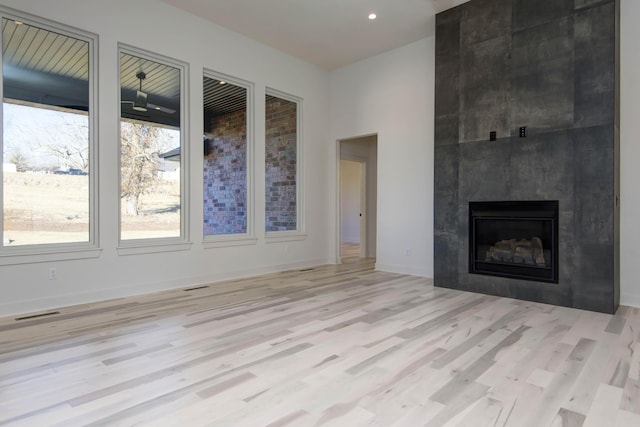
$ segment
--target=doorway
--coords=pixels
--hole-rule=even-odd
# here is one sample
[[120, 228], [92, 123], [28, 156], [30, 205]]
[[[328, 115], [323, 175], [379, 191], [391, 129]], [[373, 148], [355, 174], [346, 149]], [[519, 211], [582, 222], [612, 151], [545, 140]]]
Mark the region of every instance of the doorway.
[[339, 184], [339, 220], [338, 235], [340, 262], [364, 258], [376, 258], [377, 201], [377, 135], [370, 135], [361, 137], [339, 140], [338, 180]]

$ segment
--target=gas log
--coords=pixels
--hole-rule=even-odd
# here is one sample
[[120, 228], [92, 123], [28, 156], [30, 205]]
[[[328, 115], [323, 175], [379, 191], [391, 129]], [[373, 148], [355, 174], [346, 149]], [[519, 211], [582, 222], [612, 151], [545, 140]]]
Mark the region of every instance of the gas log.
[[531, 265], [545, 266], [545, 261], [542, 242], [540, 238], [535, 236], [530, 239], [515, 239], [501, 240], [490, 247], [486, 254], [486, 261], [493, 261], [524, 264]]

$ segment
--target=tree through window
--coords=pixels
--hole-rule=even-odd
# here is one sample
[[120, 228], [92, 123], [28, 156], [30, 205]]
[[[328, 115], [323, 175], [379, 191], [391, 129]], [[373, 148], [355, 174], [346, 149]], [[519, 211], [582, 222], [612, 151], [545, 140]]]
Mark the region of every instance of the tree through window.
[[163, 238], [184, 239], [184, 184], [183, 133], [181, 129], [182, 113], [182, 67], [178, 64], [166, 64], [139, 52], [128, 52], [123, 49], [120, 54], [121, 101], [120, 146], [120, 241]]
[[11, 253], [13, 248], [33, 247], [35, 253], [41, 245], [79, 244], [84, 247], [94, 245], [95, 211], [91, 195], [94, 185], [95, 169], [93, 142], [92, 74], [93, 40], [83, 35], [51, 30], [49, 26], [11, 17], [3, 17], [2, 22], [3, 101], [2, 106], [2, 232], [3, 236], [1, 252]]

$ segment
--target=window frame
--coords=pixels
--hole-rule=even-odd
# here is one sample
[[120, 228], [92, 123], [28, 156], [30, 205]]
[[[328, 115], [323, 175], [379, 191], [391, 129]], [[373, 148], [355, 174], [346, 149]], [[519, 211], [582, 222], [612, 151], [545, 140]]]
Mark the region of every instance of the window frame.
[[[232, 246], [255, 245], [258, 241], [255, 231], [255, 161], [254, 104], [255, 97], [254, 93], [255, 83], [205, 68], [203, 70], [203, 83], [205, 78], [225, 81], [230, 84], [244, 88], [246, 91], [246, 198], [246, 216], [247, 226], [245, 233], [224, 234], [216, 235], [204, 235], [204, 205], [201, 211], [202, 214], [203, 244], [204, 249]], [[204, 174], [204, 157], [203, 155], [202, 171]], [[203, 186], [202, 196], [204, 202], [204, 193], [205, 189]]]
[[[89, 170], [88, 196], [89, 222], [88, 240], [84, 242], [52, 243], [33, 244], [16, 247], [8, 247], [4, 245], [4, 237], [0, 243], [0, 266], [7, 265], [95, 258], [100, 256], [101, 251], [99, 237], [99, 200], [97, 195], [99, 186], [98, 127], [98, 35], [84, 30], [0, 5], [0, 23], [3, 18], [16, 21], [20, 21], [28, 25], [86, 42], [88, 46], [88, 87], [89, 91], [88, 108], [88, 148]], [[4, 191], [0, 187], [0, 234], [4, 235]], [[4, 149], [4, 136], [3, 121], [4, 107], [0, 104], [0, 154]], [[0, 98], [4, 105], [4, 79], [2, 67], [0, 70]], [[4, 182], [4, 171], [0, 167], [0, 182]], [[0, 52], [0, 57], [4, 63], [3, 52]], [[3, 36], [0, 32], [0, 43]]]
[[[191, 249], [190, 233], [189, 168], [190, 164], [189, 159], [189, 106], [188, 102], [189, 84], [189, 64], [183, 61], [123, 43], [118, 43], [117, 49], [118, 91], [118, 105], [117, 132], [118, 138], [117, 149], [117, 204], [118, 208], [117, 225], [117, 251], [119, 255], [132, 255], [187, 250]], [[123, 53], [177, 68], [180, 72], [180, 175], [180, 237], [157, 237], [134, 239], [122, 239], [121, 167], [121, 136], [122, 108], [120, 71], [121, 67], [121, 57]]]
[[[306, 239], [305, 216], [304, 166], [304, 147], [302, 135], [303, 133], [303, 98], [270, 87], [266, 87], [264, 101], [266, 107], [266, 97], [271, 96], [296, 103], [296, 229], [283, 231], [266, 231], [266, 157], [263, 166], [263, 170], [265, 173], [264, 189], [265, 193], [263, 215], [264, 213], [265, 241], [268, 243], [273, 243], [302, 240]], [[266, 150], [266, 112], [265, 110], [265, 152]]]

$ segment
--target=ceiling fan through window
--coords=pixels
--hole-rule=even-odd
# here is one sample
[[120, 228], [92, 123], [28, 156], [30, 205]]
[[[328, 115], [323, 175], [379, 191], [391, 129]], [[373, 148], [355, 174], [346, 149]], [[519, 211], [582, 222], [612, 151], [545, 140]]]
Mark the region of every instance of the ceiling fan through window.
[[136, 92], [135, 100], [131, 101], [125, 101], [127, 100], [120, 101], [124, 104], [131, 104], [133, 110], [141, 112], [145, 112], [150, 109], [160, 111], [169, 114], [174, 114], [176, 111], [170, 108], [153, 104], [148, 102], [148, 98], [147, 93], [142, 91], [142, 81], [146, 79], [146, 75], [143, 71], [139, 71], [136, 76], [139, 80], [139, 88]]

